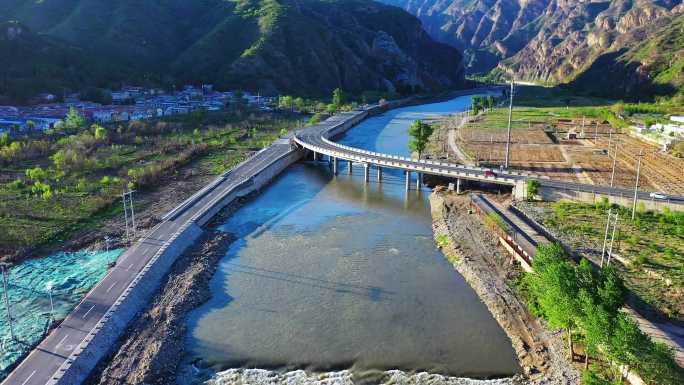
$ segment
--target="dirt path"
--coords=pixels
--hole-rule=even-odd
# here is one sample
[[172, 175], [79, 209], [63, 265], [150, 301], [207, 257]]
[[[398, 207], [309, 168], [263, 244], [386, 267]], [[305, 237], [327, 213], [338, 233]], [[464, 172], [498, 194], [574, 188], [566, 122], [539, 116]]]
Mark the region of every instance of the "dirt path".
[[433, 220], [433, 229], [437, 241], [442, 247], [444, 254], [475, 290], [511, 340], [521, 365], [531, 384], [567, 385], [579, 383], [579, 372], [573, 368], [566, 358], [568, 354], [559, 334], [550, 332], [534, 317], [528, 312], [524, 303], [520, 301], [510, 284], [517, 274], [517, 270], [508, 254], [498, 245], [497, 240], [475, 214], [469, 214], [469, 198], [450, 193], [433, 193], [430, 198]]

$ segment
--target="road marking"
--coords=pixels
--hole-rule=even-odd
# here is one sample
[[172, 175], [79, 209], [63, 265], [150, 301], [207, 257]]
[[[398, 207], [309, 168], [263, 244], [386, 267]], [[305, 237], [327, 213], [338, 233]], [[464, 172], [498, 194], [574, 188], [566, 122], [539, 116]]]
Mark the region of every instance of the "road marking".
[[114, 286], [116, 286], [118, 282], [114, 282], [106, 291], [106, 293], [109, 293]]
[[66, 334], [55, 347], [56, 350], [60, 348], [60, 347], [68, 337], [70, 335]]
[[91, 311], [94, 309], [95, 305], [92, 305], [89, 309], [83, 316], [82, 318], [85, 319], [90, 312]]
[[22, 384], [22, 385], [26, 385], [35, 374], [36, 372], [36, 370], [34, 370], [25, 380]]
[[133, 267], [134, 263], [131, 263], [126, 270], [127, 271], [131, 271], [129, 270]]

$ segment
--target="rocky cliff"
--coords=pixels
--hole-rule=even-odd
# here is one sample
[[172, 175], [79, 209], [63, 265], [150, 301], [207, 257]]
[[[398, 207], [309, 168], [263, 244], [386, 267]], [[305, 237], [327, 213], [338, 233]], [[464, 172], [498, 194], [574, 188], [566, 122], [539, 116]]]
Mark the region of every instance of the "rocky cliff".
[[[99, 62], [83, 72], [81, 79], [65, 79], [59, 86], [78, 88], [86, 85], [109, 86], [117, 82], [145, 82], [163, 84], [211, 82], [223, 88], [234, 87], [265, 93], [287, 92], [312, 95], [328, 94], [333, 88], [340, 87], [349, 91], [384, 90], [406, 92], [460, 87], [463, 81], [462, 56], [453, 47], [433, 41], [415, 17], [404, 11], [368, 0], [321, 1], [317, 0], [206, 0], [189, 2], [180, 0], [133, 2], [121, 0], [55, 0], [38, 2], [31, 0], [2, 0], [0, 4], [0, 15], [16, 20], [34, 32], [37, 39], [47, 39], [81, 50], [85, 62]], [[101, 61], [119, 69], [120, 77], [101, 74]], [[27, 79], [39, 84], [45, 79]], [[46, 71], [33, 71], [39, 77]], [[12, 92], [5, 87], [0, 94]]]
[[620, 75], [610, 77], [613, 82], [618, 82], [615, 93], [664, 92], [669, 88], [676, 89], [678, 85], [659, 73], [668, 72], [661, 66], [653, 66], [650, 62], [670, 64], [662, 61], [663, 57], [677, 57], [682, 45], [674, 41], [659, 50], [651, 50], [646, 55], [642, 46], [644, 42], [655, 41], [664, 34], [677, 35], [671, 28], [684, 10], [680, 0], [447, 0], [383, 0], [384, 2], [399, 6], [418, 16], [423, 22], [427, 31], [439, 40], [463, 49], [466, 55], [467, 71], [471, 73], [486, 73], [493, 69], [498, 73], [524, 80], [556, 84], [568, 82], [586, 87], [595, 92], [606, 91], [604, 84], [592, 90], [592, 83], [585, 80], [593, 78], [597, 72], [613, 70]]

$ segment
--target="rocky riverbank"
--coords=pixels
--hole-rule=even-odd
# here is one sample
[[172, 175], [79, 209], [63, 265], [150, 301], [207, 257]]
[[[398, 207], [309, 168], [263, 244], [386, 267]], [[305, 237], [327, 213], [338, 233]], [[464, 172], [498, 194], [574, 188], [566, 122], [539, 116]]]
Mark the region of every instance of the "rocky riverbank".
[[166, 280], [145, 311], [137, 317], [120, 340], [118, 347], [91, 374], [88, 384], [112, 385], [117, 384], [174, 384], [177, 370], [184, 351], [184, 340], [186, 333], [185, 315], [210, 298], [209, 281], [217, 268], [218, 262], [234, 239], [231, 234], [220, 232], [213, 232], [204, 236], [193, 249], [188, 251], [176, 261]]
[[514, 283], [520, 272], [512, 259], [498, 243], [498, 239], [484, 224], [476, 214], [472, 214], [469, 205], [470, 201], [468, 197], [451, 193], [435, 191], [430, 198], [434, 236], [444, 254], [477, 293], [511, 340], [521, 365], [529, 382], [533, 384], [565, 385], [578, 384], [580, 374], [567, 360], [568, 353], [558, 333], [549, 332], [542, 323], [529, 313], [524, 302], [519, 299], [514, 288]]

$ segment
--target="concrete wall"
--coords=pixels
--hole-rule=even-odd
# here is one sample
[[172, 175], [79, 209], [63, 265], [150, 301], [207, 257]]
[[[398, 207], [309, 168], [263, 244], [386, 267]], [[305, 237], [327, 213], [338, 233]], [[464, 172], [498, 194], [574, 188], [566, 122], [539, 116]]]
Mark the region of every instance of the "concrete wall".
[[83, 382], [95, 366], [108, 352], [136, 314], [144, 309], [177, 258], [203, 234], [202, 227], [227, 205], [239, 197], [245, 196], [264, 187], [290, 165], [298, 161], [304, 155], [304, 151], [293, 149], [256, 172], [249, 180], [238, 185], [214, 201], [204, 210], [185, 223], [172, 238], [167, 241], [143, 269], [96, 326], [62, 366], [56, 376], [47, 384], [71, 385]]
[[51, 379], [47, 384], [59, 384], [70, 385], [82, 383], [101, 358], [104, 357], [120, 336], [134, 316], [145, 307], [158, 288], [162, 280], [180, 254], [200, 237], [203, 231], [199, 226], [190, 223], [178, 232], [176, 236], [164, 244], [158, 252], [138, 274], [134, 280], [85, 339], [74, 351], [67, 361], [63, 364], [56, 376]]

